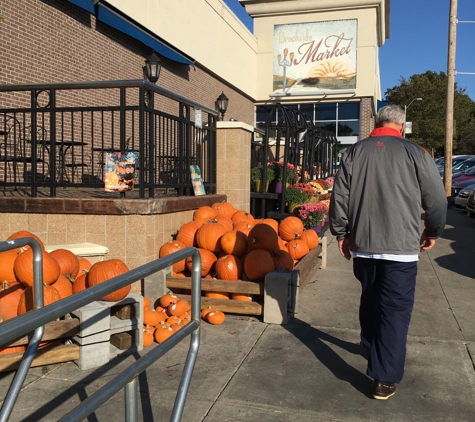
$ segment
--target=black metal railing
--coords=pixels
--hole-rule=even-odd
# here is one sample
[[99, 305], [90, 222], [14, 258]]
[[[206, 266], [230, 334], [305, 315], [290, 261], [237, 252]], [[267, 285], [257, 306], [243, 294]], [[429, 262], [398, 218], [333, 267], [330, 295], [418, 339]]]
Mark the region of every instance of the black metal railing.
[[[33, 197], [42, 196], [56, 197], [58, 188], [105, 190], [111, 195], [129, 196], [129, 190], [133, 187], [134, 197], [149, 198], [165, 194], [186, 196], [194, 194], [190, 178], [190, 165], [199, 165], [206, 193], [213, 194], [216, 189], [216, 111], [146, 81], [133, 80], [42, 84], [0, 85], [0, 189], [22, 192]], [[128, 157], [130, 166], [116, 164], [119, 157]], [[115, 162], [117, 168], [106, 175]], [[198, 124], [197, 112], [202, 123]]]

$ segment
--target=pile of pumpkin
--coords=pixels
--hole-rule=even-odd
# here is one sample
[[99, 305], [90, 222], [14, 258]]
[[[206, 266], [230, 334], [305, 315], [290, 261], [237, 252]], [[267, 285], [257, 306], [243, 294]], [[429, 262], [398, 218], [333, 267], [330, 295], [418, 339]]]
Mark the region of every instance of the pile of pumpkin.
[[[193, 215], [193, 220], [181, 226], [174, 239], [167, 242], [160, 249], [159, 256], [163, 257], [189, 246], [197, 247], [201, 258], [202, 270], [201, 277], [235, 281], [244, 280], [262, 282], [267, 274], [279, 268], [290, 270], [312, 249], [317, 247], [319, 241], [318, 234], [312, 230], [305, 230], [302, 222], [298, 217], [288, 216], [280, 222], [272, 218], [256, 219], [247, 211], [236, 209], [231, 203], [224, 202], [198, 208]], [[191, 258], [173, 264], [173, 276], [189, 276], [192, 266]], [[223, 292], [204, 292], [205, 296], [214, 298], [244, 300], [251, 301], [252, 297], [241, 294], [230, 294]]]
[[[43, 242], [35, 235], [28, 231], [18, 231], [9, 236], [8, 240], [29, 237], [33, 238], [40, 244], [42, 251], [43, 287], [45, 306], [84, 290], [88, 287], [94, 286], [120, 274], [127, 272], [128, 268], [121, 260], [115, 259], [98, 262], [92, 265], [88, 259], [83, 257], [79, 258], [67, 249], [57, 249], [50, 252], [45, 251]], [[0, 253], [0, 323], [30, 310], [34, 309], [33, 280], [33, 250], [28, 245], [24, 247], [11, 249]], [[117, 301], [126, 297], [132, 287], [129, 285], [101, 298], [106, 301]], [[0, 348], [0, 354], [14, 353], [26, 349], [22, 346]]]
[[[173, 334], [191, 321], [191, 307], [188, 301], [179, 298], [171, 292], [162, 296], [158, 300], [158, 305], [154, 308], [149, 298], [143, 297], [143, 346], [148, 347], [155, 341], [160, 344], [167, 339]], [[202, 310], [201, 314], [201, 318], [211, 324], [216, 325], [222, 324], [225, 319], [224, 313], [218, 310], [215, 310], [210, 307]]]

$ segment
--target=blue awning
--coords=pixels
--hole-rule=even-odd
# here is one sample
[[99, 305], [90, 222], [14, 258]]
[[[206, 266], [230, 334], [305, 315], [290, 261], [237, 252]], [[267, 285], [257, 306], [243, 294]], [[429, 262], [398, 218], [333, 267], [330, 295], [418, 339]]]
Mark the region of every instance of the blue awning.
[[145, 28], [128, 17], [119, 13], [110, 7], [99, 2], [97, 12], [97, 19], [102, 22], [139, 41], [151, 48], [161, 55], [171, 60], [188, 65], [194, 66], [193, 59], [185, 55], [167, 44]]
[[94, 1], [92, 0], [68, 0], [68, 1], [85, 10], [92, 14], [96, 13], [95, 12], [94, 5]]

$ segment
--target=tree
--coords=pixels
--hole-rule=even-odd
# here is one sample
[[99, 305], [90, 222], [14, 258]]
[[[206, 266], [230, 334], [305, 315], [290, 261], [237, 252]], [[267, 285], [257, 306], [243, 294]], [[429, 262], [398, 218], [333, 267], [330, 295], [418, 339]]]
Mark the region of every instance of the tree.
[[[408, 106], [414, 98], [422, 98], [422, 101], [415, 101], [407, 109], [407, 121], [412, 121], [412, 133], [407, 137], [425, 148], [434, 155], [439, 156], [444, 154], [445, 136], [447, 76], [444, 72], [437, 73], [432, 71], [428, 71], [423, 74], [415, 74], [408, 79], [400, 78], [401, 85], [388, 89], [385, 93], [385, 101], [389, 104], [397, 104], [403, 107]], [[466, 153], [475, 154], [475, 103], [464, 93], [465, 89], [459, 87], [455, 83], [454, 108], [454, 134], [453, 149], [454, 153]]]

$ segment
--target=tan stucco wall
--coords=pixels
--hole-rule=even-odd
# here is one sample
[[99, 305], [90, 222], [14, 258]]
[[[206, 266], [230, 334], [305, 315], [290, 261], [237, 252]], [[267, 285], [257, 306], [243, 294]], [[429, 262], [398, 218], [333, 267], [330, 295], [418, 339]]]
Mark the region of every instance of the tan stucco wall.
[[203, 66], [209, 69], [217, 75], [246, 94], [254, 98], [256, 94], [257, 82], [255, 76], [255, 70], [257, 66], [257, 40], [253, 35], [234, 14], [222, 0], [141, 0], [137, 1], [123, 0], [109, 0], [108, 2], [183, 52], [191, 56]]

